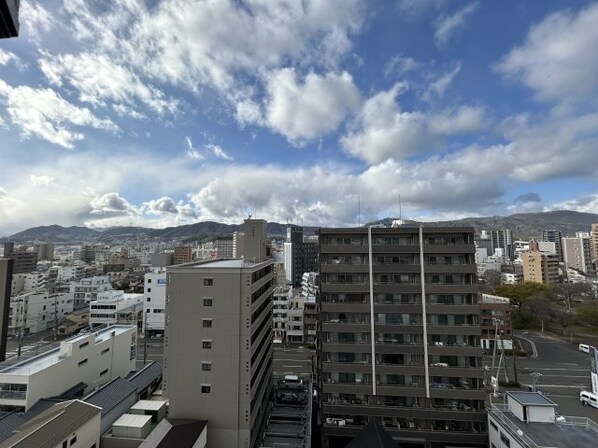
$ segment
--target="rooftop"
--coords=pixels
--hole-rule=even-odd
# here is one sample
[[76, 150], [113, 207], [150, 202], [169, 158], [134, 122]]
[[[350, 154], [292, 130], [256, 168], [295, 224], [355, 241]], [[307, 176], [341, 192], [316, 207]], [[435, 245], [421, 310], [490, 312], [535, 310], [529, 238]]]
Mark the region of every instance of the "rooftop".
[[535, 392], [509, 391], [507, 395], [514, 399], [522, 405], [547, 406], [556, 407], [557, 404], [543, 395]]
[[[218, 259], [220, 260], [206, 261], [200, 261], [178, 265], [169, 267], [168, 269], [181, 269], [192, 268], [197, 269], [230, 268], [236, 268], [236, 269], [252, 267], [259, 263], [255, 262], [250, 259]], [[266, 261], [271, 259], [267, 259]]]
[[[30, 375], [45, 369], [61, 361], [66, 358], [61, 353], [60, 347], [56, 347], [41, 354], [13, 365], [5, 366], [7, 365], [0, 366], [0, 374], [21, 375]], [[62, 341], [61, 345], [68, 343], [74, 343], [85, 340], [91, 335], [95, 335], [95, 343], [98, 344], [107, 338], [116, 336], [130, 330], [133, 327], [129, 325], [113, 325], [103, 328], [96, 332], [77, 335]]]
[[510, 435], [515, 438], [524, 446], [532, 448], [564, 448], [568, 447], [583, 448], [595, 448], [598, 437], [598, 425], [590, 419], [583, 417], [559, 416], [557, 422], [551, 423], [528, 423], [520, 420], [503, 406], [489, 405], [487, 409], [489, 415], [495, 418], [500, 423], [510, 430]]

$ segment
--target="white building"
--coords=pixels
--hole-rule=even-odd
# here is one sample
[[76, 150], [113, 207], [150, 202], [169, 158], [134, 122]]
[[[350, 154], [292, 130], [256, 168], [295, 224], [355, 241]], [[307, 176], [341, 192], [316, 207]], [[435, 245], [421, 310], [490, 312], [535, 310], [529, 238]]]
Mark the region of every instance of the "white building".
[[286, 276], [286, 281], [292, 284], [293, 274], [293, 259], [292, 242], [285, 242], [283, 248], [284, 246], [284, 268]]
[[557, 416], [556, 411], [557, 404], [537, 392], [506, 392], [507, 404], [487, 404], [489, 441], [491, 448], [516, 448], [541, 447], [564, 448], [568, 447], [583, 448], [596, 448], [598, 438], [598, 425], [590, 419], [583, 417]]
[[23, 273], [13, 274], [12, 278], [11, 295], [15, 296], [20, 294], [29, 293], [45, 289], [47, 285], [48, 277], [47, 273], [34, 272], [30, 273]]
[[503, 272], [502, 274], [501, 272], [501, 280], [502, 284], [518, 284], [523, 282], [523, 274], [522, 272], [518, 272], [508, 273]]
[[96, 325], [122, 323], [137, 323], [143, 310], [143, 294], [127, 294], [120, 290], [97, 292], [97, 300], [90, 301], [90, 315], [89, 324], [92, 326]]
[[85, 383], [87, 392], [119, 376], [126, 377], [130, 372], [135, 370], [136, 346], [136, 333], [134, 325], [116, 325], [107, 327], [97, 332], [75, 336], [62, 342], [59, 347], [0, 370], [0, 410], [19, 410], [26, 411], [40, 399], [59, 395], [81, 382]]
[[304, 324], [303, 320], [304, 314], [304, 298], [300, 295], [294, 294], [291, 298], [287, 312], [286, 333], [286, 342], [290, 344], [302, 344], [304, 341]]
[[77, 282], [85, 277], [85, 270], [86, 266], [85, 263], [80, 261], [81, 260], [76, 260], [72, 266], [58, 266], [57, 281], [62, 282], [67, 282], [72, 281]]
[[164, 312], [166, 304], [166, 271], [145, 273], [144, 294], [145, 299], [143, 305], [143, 326], [144, 334], [151, 335], [163, 332], [164, 328], [165, 313]]
[[58, 294], [45, 291], [27, 293], [11, 298], [9, 314], [9, 334], [15, 336], [19, 334], [26, 335], [40, 332], [55, 327], [69, 314], [73, 311], [73, 300], [71, 295], [67, 293]]
[[113, 289], [109, 279], [107, 276], [95, 276], [93, 277], [81, 279], [78, 283], [73, 282], [70, 286], [70, 292], [73, 296], [75, 303], [89, 303], [98, 298], [98, 292], [112, 291]]

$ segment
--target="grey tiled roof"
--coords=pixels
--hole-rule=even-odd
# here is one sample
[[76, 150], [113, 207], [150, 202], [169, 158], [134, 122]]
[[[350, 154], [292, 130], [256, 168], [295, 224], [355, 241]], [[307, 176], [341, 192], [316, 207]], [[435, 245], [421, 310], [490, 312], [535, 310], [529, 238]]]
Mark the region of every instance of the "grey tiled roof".
[[55, 405], [58, 401], [46, 399], [41, 399], [25, 413], [19, 412], [11, 412], [0, 417], [0, 442], [2, 442], [14, 435], [17, 428], [39, 414]]
[[73, 400], [56, 404], [19, 427], [17, 433], [0, 445], [0, 448], [8, 447], [21, 448], [52, 448], [58, 445], [84, 424], [102, 411], [97, 407], [79, 400]]
[[82, 400], [86, 402], [102, 408], [102, 416], [108, 413], [128, 397], [136, 392], [136, 387], [123, 378], [117, 377], [117, 378], [101, 387], [101, 388], [89, 394]]
[[132, 385], [136, 387], [137, 391], [142, 391], [148, 387], [157, 380], [162, 377], [162, 365], [159, 363], [154, 361], [146, 366], [141, 370], [127, 377], [127, 379]]
[[141, 444], [139, 448], [189, 448], [193, 447], [199, 437], [207, 424], [207, 421], [182, 419], [171, 419], [167, 418], [162, 420], [149, 437]]

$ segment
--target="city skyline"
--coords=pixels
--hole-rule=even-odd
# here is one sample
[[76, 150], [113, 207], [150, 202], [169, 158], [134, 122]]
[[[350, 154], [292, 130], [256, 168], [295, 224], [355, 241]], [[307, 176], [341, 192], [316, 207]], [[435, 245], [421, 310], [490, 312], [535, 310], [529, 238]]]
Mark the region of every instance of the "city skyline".
[[160, 227], [210, 220], [238, 224], [249, 214], [275, 222], [301, 221], [308, 225], [349, 225], [397, 215], [419, 220], [437, 220], [564, 209], [598, 213], [598, 163], [594, 153], [598, 142], [598, 114], [594, 113], [598, 88], [598, 63], [592, 52], [598, 45], [598, 3], [589, 1], [566, 5], [555, 0], [534, 3], [431, 0], [314, 2], [208, 1], [146, 2], [71, 2], [21, 2], [21, 37], [0, 41], [0, 150], [3, 172], [0, 182], [0, 236], [44, 224], [103, 226], [125, 225]]

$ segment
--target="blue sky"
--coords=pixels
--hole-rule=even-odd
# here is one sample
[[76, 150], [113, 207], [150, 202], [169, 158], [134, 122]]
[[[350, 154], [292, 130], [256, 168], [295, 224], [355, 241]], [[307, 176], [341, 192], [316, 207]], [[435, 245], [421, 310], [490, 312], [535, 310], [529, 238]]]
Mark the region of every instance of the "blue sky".
[[0, 234], [8, 234], [33, 226], [51, 224], [103, 227], [118, 225], [169, 226], [205, 220], [238, 223], [249, 214], [278, 222], [296, 221], [314, 225], [355, 225], [361, 202], [361, 221], [398, 215], [400, 200], [404, 218], [431, 220], [561, 209], [598, 213], [598, 2], [410, 0], [380, 1], [338, 0], [309, 1], [237, 0], [110, 1], [56, 0], [43, 2], [22, 1], [20, 38], [0, 41]]

